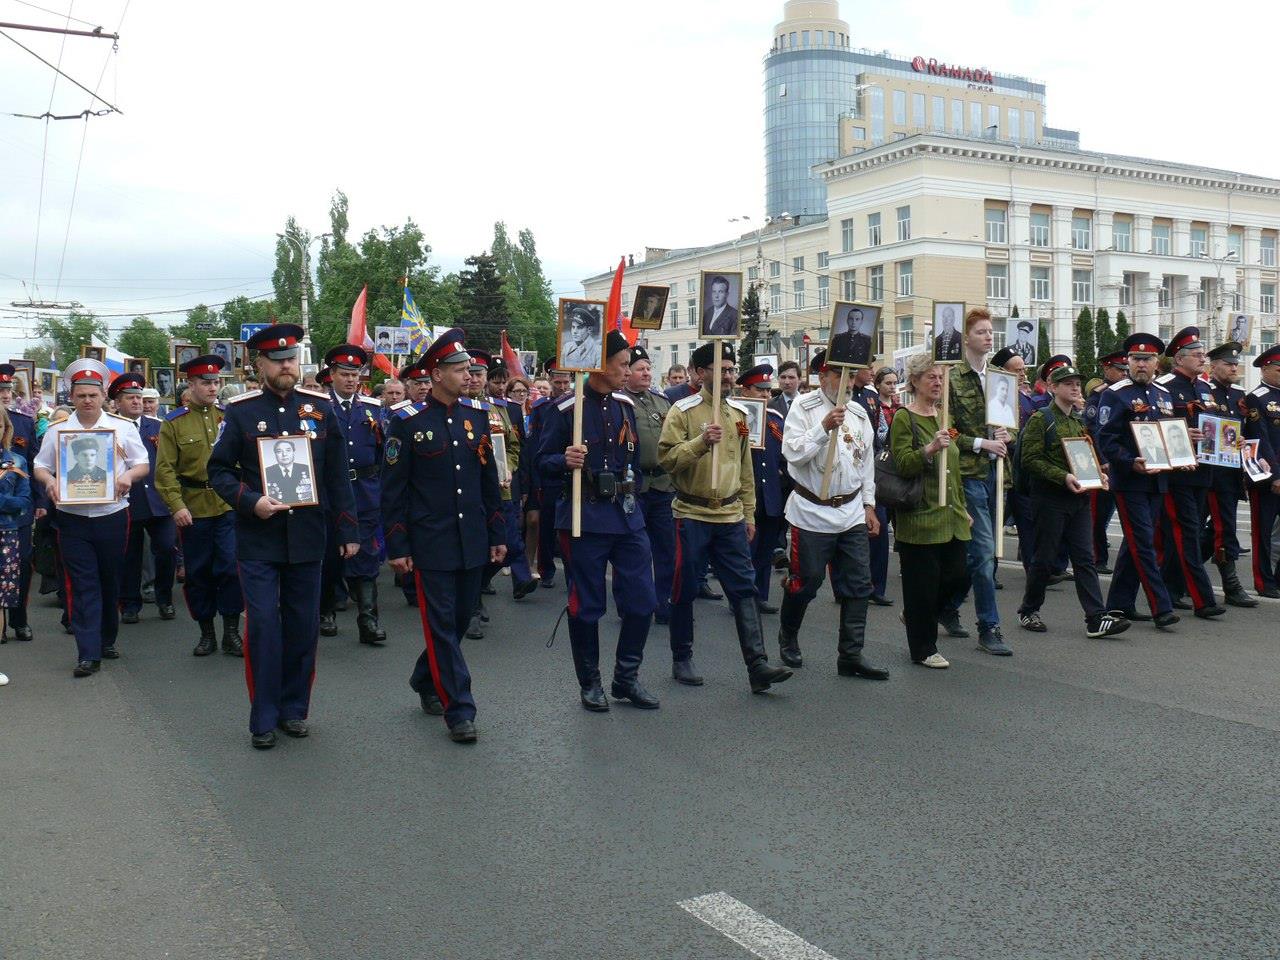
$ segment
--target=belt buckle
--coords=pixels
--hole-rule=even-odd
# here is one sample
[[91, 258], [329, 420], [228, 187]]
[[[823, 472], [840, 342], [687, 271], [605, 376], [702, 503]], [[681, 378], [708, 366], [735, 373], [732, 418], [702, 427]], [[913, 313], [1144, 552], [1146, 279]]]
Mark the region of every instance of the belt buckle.
[[712, 509], [720, 509], [722, 505], [722, 500], [718, 497], [708, 498], [708, 506]]

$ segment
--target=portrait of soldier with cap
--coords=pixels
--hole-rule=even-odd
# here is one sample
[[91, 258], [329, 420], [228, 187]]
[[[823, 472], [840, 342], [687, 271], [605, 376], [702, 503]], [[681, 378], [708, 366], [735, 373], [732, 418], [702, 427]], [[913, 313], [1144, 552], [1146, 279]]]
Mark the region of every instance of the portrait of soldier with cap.
[[602, 337], [603, 317], [606, 304], [602, 302], [560, 299], [559, 346], [560, 368], [568, 371], [597, 372], [603, 367]]
[[72, 459], [67, 472], [67, 481], [71, 488], [66, 499], [73, 500], [102, 499], [107, 495], [106, 483], [107, 473], [102, 464], [110, 462], [110, 453], [106, 457], [102, 457], [102, 443], [94, 437], [81, 435], [72, 439], [69, 445]]
[[1007, 347], [1023, 359], [1027, 367], [1034, 367], [1037, 359], [1038, 333], [1038, 320], [1022, 318], [1015, 320], [1011, 318], [1008, 322]]
[[637, 288], [634, 298], [635, 307], [631, 317], [631, 325], [637, 329], [654, 330], [661, 329], [667, 303], [671, 288], [664, 285], [641, 285]]
[[863, 304], [837, 303], [833, 314], [832, 335], [826, 354], [826, 363], [831, 366], [847, 365], [852, 366], [866, 366], [870, 364], [877, 325], [879, 321], [880, 308]]

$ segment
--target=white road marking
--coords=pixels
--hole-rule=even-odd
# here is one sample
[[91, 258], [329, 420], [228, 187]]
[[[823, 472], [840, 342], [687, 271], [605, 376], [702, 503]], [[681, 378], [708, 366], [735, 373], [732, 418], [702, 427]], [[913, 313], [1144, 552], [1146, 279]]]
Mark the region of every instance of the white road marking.
[[837, 960], [832, 955], [809, 943], [791, 931], [776, 923], [724, 892], [717, 892], [679, 902], [678, 906], [762, 960]]

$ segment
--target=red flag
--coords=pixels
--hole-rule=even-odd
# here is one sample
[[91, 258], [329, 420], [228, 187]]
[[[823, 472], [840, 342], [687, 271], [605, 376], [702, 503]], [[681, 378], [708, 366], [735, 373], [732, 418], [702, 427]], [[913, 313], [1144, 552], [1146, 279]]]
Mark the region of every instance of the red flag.
[[623, 277], [626, 262], [624, 257], [620, 261], [615, 274], [607, 304], [606, 315], [606, 323], [613, 325], [620, 333], [622, 330], [622, 312], [621, 308]]
[[509, 376], [529, 379], [524, 371], [517, 352], [510, 346], [505, 329], [500, 336], [502, 357], [509, 371]]
[[397, 371], [386, 356], [374, 353], [374, 343], [368, 333], [366, 321], [367, 313], [367, 285], [365, 285], [353, 306], [347, 338], [348, 343], [362, 347], [370, 354], [373, 364], [390, 377], [394, 377]]

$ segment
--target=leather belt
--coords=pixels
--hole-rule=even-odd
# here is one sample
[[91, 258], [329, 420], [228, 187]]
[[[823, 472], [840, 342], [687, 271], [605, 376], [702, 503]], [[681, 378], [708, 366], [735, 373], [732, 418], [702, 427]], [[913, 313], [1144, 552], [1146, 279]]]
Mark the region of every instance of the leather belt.
[[677, 491], [676, 498], [692, 505], [716, 509], [733, 504], [741, 498], [737, 492], [724, 498], [705, 498], [686, 493], [682, 491]]
[[850, 494], [837, 495], [825, 500], [796, 481], [792, 488], [803, 498], [819, 505], [833, 507], [839, 507], [859, 499], [861, 495], [861, 491]]
[[178, 480], [181, 489], [200, 489], [211, 490], [211, 484], [206, 480], [201, 481], [179, 475]]
[[362, 468], [348, 469], [349, 480], [364, 479], [380, 475], [380, 467], [376, 464], [360, 467]]

